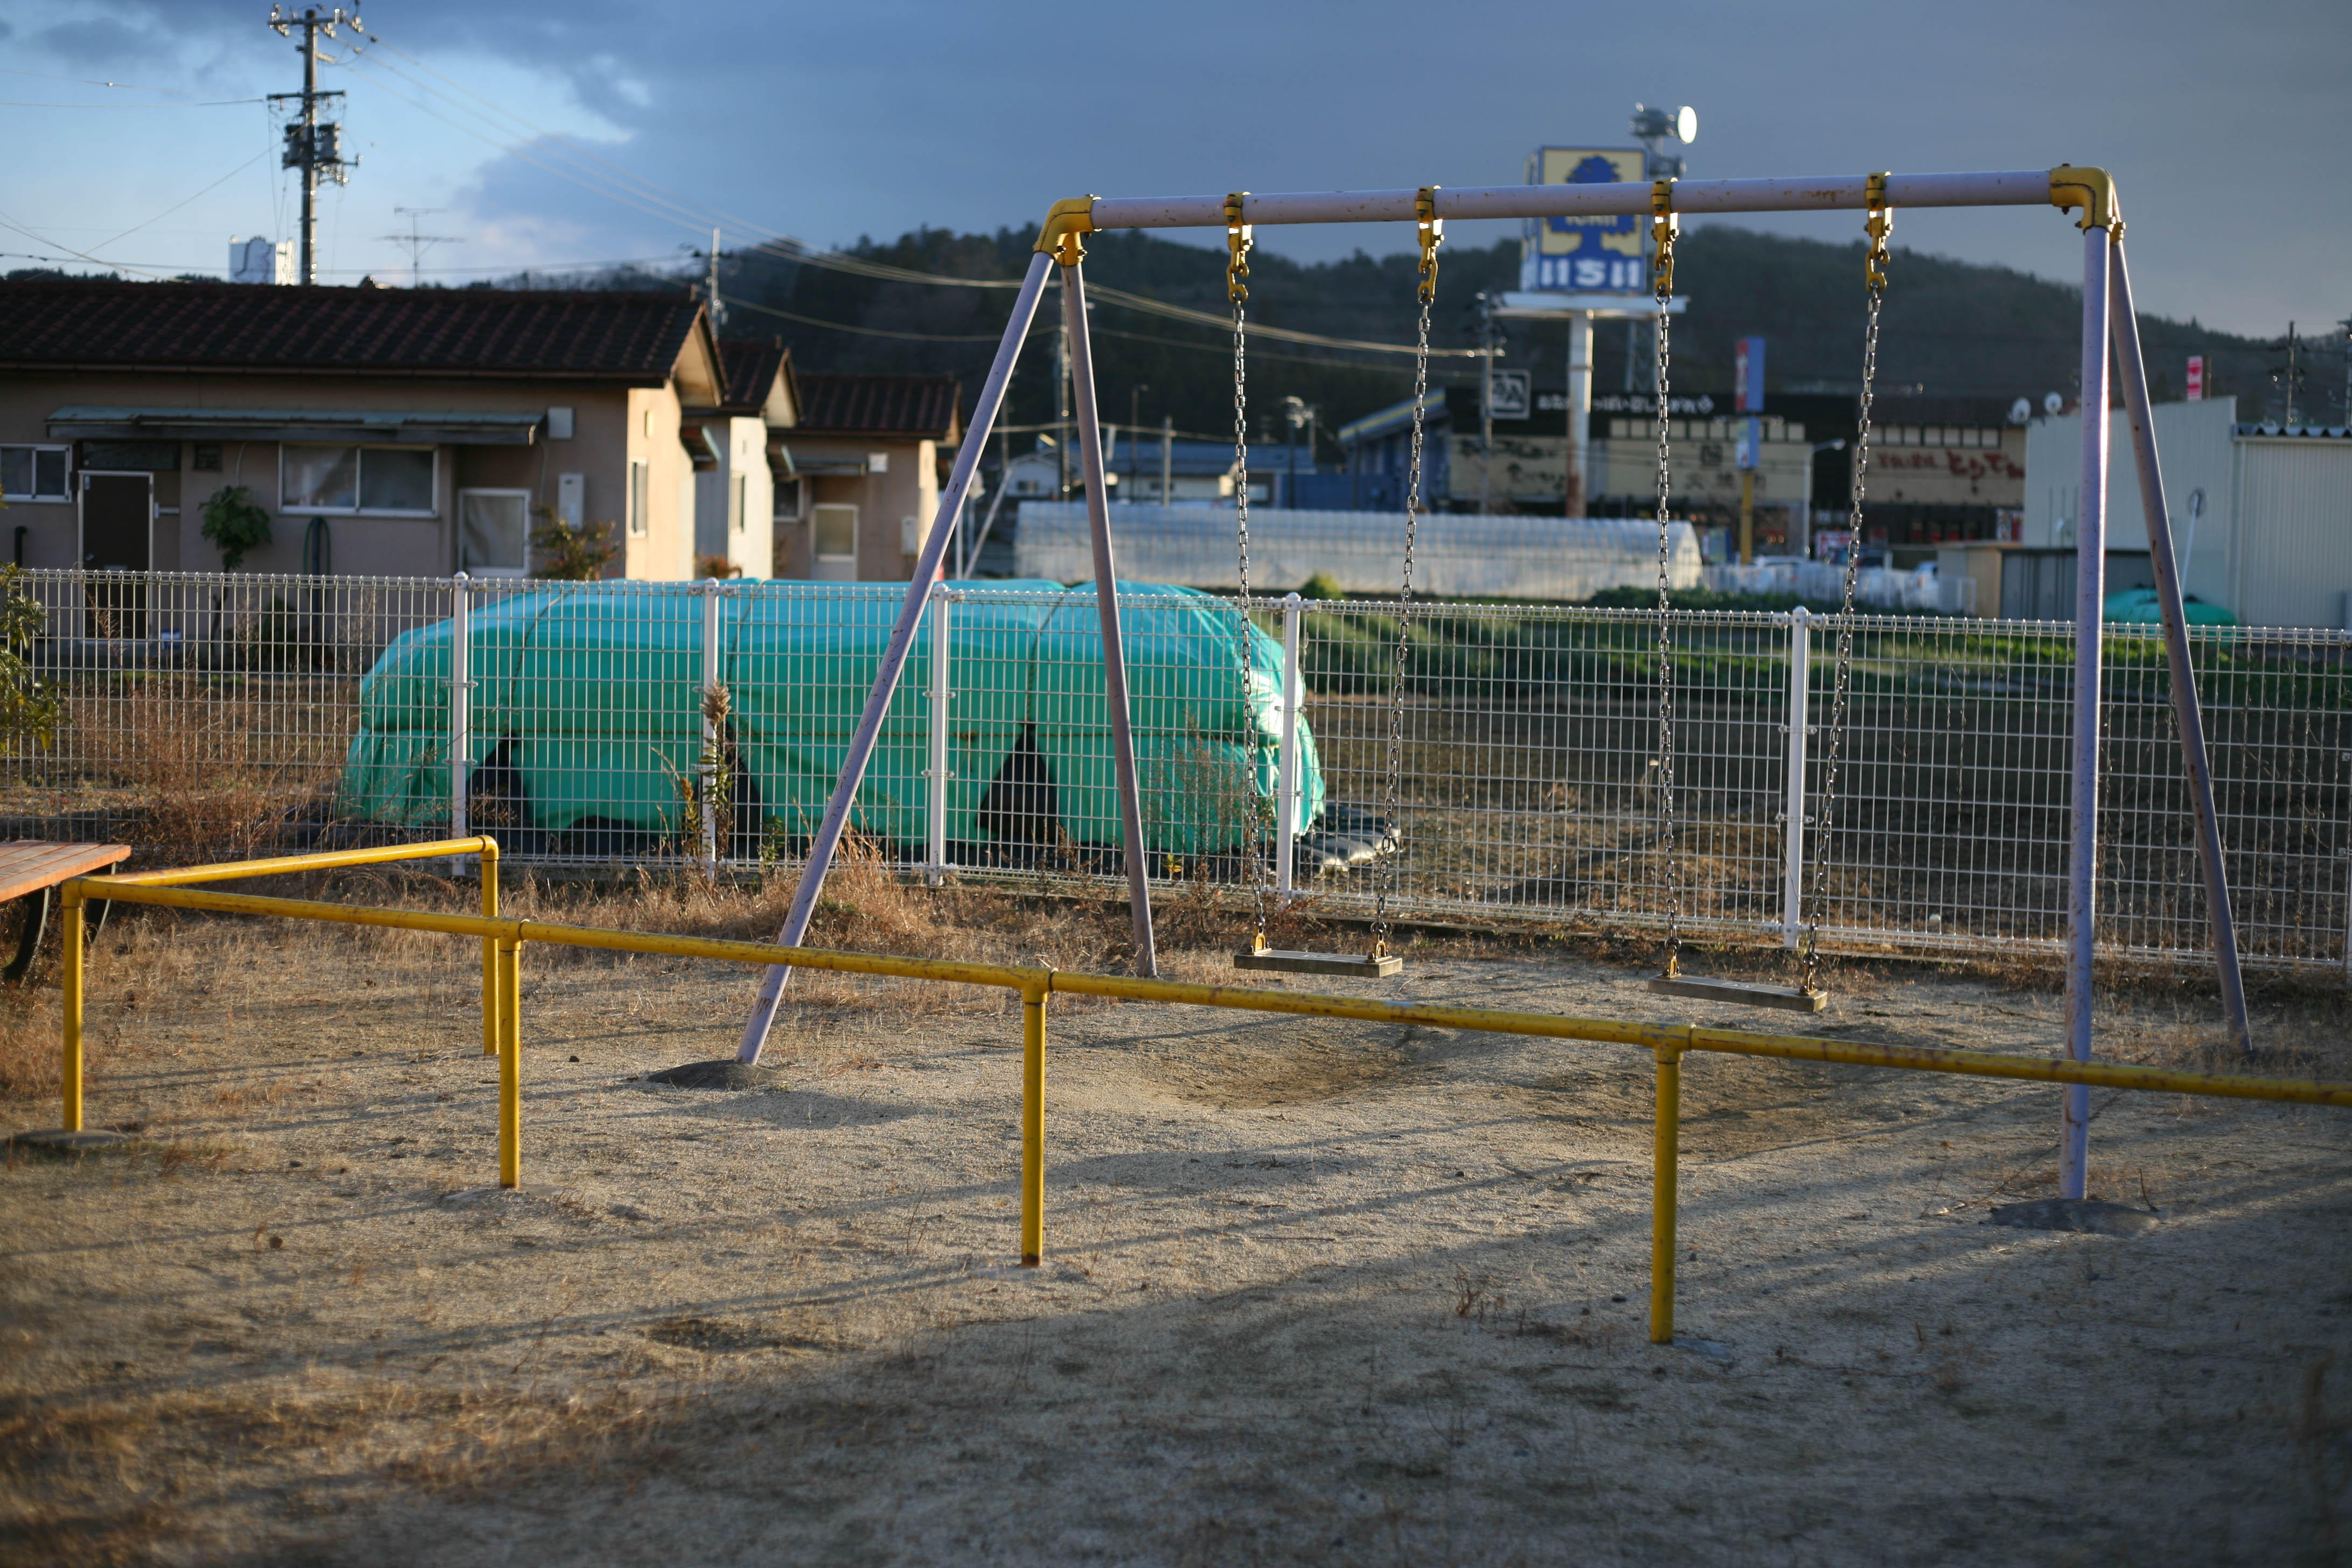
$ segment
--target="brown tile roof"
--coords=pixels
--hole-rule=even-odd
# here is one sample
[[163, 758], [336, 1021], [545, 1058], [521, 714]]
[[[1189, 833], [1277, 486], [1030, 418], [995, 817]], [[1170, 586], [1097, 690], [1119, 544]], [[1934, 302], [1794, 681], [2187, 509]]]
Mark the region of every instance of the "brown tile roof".
[[26, 370], [110, 367], [225, 372], [303, 371], [322, 374], [510, 375], [660, 383], [670, 374], [701, 313], [700, 302], [681, 291], [577, 292], [39, 280], [0, 283], [0, 367]]
[[790, 356], [780, 338], [751, 340], [722, 340], [719, 344], [725, 384], [723, 408], [730, 412], [755, 413], [760, 410], [778, 374]]
[[831, 434], [894, 435], [945, 441], [956, 439], [959, 430], [959, 387], [953, 376], [915, 374], [837, 374], [801, 372], [795, 377], [801, 398], [800, 419], [794, 434], [804, 436]]

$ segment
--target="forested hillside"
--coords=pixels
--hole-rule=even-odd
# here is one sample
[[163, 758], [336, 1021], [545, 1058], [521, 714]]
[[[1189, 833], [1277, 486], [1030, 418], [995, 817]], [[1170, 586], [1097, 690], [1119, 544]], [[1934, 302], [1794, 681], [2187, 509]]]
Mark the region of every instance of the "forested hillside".
[[[1858, 382], [1863, 326], [1862, 247], [1777, 237], [1716, 224], [1685, 236], [1677, 287], [1692, 302], [1673, 331], [1675, 382], [1694, 388], [1727, 388], [1735, 338], [1766, 335], [1774, 387], [1818, 392], [1852, 390]], [[2073, 395], [2076, 379], [2079, 290], [2024, 274], [1897, 248], [1884, 317], [1881, 388], [1937, 395]], [[782, 333], [804, 369], [948, 371], [976, 390], [1010, 300], [1009, 290], [929, 286], [845, 274], [771, 253], [730, 254], [721, 269], [732, 335]], [[1099, 300], [1093, 320], [1103, 416], [1124, 422], [1132, 405], [1146, 424], [1171, 415], [1180, 429], [1221, 434], [1231, 426], [1230, 342], [1217, 329], [1172, 321]], [[1261, 250], [1250, 277], [1253, 321], [1339, 337], [1407, 343], [1414, 331], [1413, 259], [1404, 253], [1305, 265]], [[1270, 342], [1252, 353], [1253, 424], [1266, 430], [1286, 393], [1320, 405], [1325, 431], [1409, 393], [1410, 357], [1329, 352]], [[1086, 275], [1097, 283], [1222, 315], [1225, 311], [1223, 255], [1134, 231], [1092, 236]], [[2239, 395], [2250, 417], [2265, 406], [2270, 353], [2256, 341], [2148, 316], [2141, 324], [2158, 397], [2179, 396], [2186, 356], [2201, 352], [2214, 359], [2214, 387]], [[848, 247], [848, 254], [901, 268], [975, 279], [1015, 279], [1030, 258], [1031, 229], [980, 237], [931, 229]], [[1516, 287], [1517, 243], [1444, 250], [1432, 342], [1459, 347], [1474, 341], [1475, 293]], [[1559, 330], [1510, 322], [1505, 363], [1534, 368], [1538, 384], [1557, 384], [1564, 372]], [[1051, 416], [1050, 353], [1040, 343], [1026, 355], [1012, 416], [1025, 423]], [[1606, 326], [1596, 334], [1596, 377], [1602, 391], [1624, 386], [1625, 331]], [[1473, 361], [1439, 360], [1433, 380], [1475, 381]]]

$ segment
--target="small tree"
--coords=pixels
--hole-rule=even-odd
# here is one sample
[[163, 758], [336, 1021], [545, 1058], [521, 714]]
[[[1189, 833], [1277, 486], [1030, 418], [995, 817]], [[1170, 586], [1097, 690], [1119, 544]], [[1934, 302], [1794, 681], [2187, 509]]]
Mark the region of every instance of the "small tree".
[[0, 567], [0, 742], [11, 750], [27, 739], [45, 748], [53, 738], [60, 718], [60, 701], [55, 693], [36, 678], [30, 656], [46, 626], [46, 611], [26, 588], [23, 570], [11, 563]]
[[545, 506], [535, 509], [541, 523], [531, 534], [536, 579], [562, 581], [593, 581], [604, 577], [605, 568], [620, 550], [611, 540], [611, 523], [594, 522], [574, 526]]
[[730, 562], [722, 554], [705, 554], [697, 556], [695, 576], [698, 579], [715, 578], [723, 579], [740, 576], [742, 567]]
[[216, 490], [203, 505], [201, 536], [220, 549], [224, 571], [237, 570], [248, 552], [272, 542], [268, 512], [255, 501], [248, 486], [226, 486]]

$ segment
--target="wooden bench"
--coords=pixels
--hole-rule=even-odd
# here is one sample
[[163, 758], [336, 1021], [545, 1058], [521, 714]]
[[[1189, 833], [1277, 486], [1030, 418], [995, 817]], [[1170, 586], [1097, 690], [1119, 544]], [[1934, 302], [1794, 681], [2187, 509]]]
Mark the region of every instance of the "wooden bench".
[[[16, 900], [22, 907], [23, 920], [16, 957], [0, 970], [0, 980], [12, 984], [22, 984], [33, 971], [55, 899], [54, 889], [67, 879], [104, 871], [127, 858], [131, 852], [129, 846], [18, 840], [0, 843], [0, 902]], [[94, 936], [104, 923], [109, 905], [104, 900], [93, 900], [87, 912], [88, 934]]]

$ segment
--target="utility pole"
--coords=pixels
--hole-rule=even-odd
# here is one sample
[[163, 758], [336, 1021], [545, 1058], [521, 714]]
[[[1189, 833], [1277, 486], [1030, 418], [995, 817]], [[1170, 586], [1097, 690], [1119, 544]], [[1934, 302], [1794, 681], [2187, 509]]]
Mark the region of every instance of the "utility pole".
[[719, 294], [719, 265], [720, 230], [714, 226], [708, 258], [707, 278], [708, 307], [715, 334], [725, 320], [725, 309]]
[[2273, 352], [2283, 352], [2284, 356], [2284, 371], [2273, 371], [2273, 378], [2282, 383], [2284, 403], [2284, 424], [2292, 426], [2300, 423], [2298, 399], [2305, 373], [2300, 363], [2302, 347], [2295, 325], [2291, 320], [2285, 338], [2273, 346]]
[[377, 237], [381, 239], [407, 247], [412, 250], [412, 288], [421, 287], [421, 255], [433, 244], [462, 242], [465, 237], [425, 236], [418, 232], [418, 219], [423, 216], [449, 210], [395, 206], [395, 216], [409, 216], [412, 221], [411, 231], [405, 234], [396, 232]]
[[322, 172], [340, 184], [347, 183], [349, 169], [357, 165], [357, 158], [346, 162], [341, 157], [340, 122], [319, 121], [320, 100], [345, 96], [340, 91], [322, 92], [317, 89], [318, 37], [334, 37], [338, 26], [348, 26], [356, 37], [364, 30], [360, 16], [339, 6], [324, 11], [310, 5], [299, 14], [274, 4], [268, 26], [283, 37], [291, 37], [293, 28], [301, 28], [300, 52], [305, 71], [301, 92], [268, 95], [271, 102], [299, 99], [300, 117], [286, 124], [281, 167], [300, 169], [302, 174], [299, 280], [304, 286], [317, 285], [316, 193]]
[[1127, 430], [1128, 452], [1127, 493], [1122, 499], [1132, 503], [1138, 500], [1137, 494], [1139, 454], [1137, 448], [1139, 437], [1139, 394], [1150, 389], [1149, 384], [1137, 383], [1130, 386], [1130, 421]]

